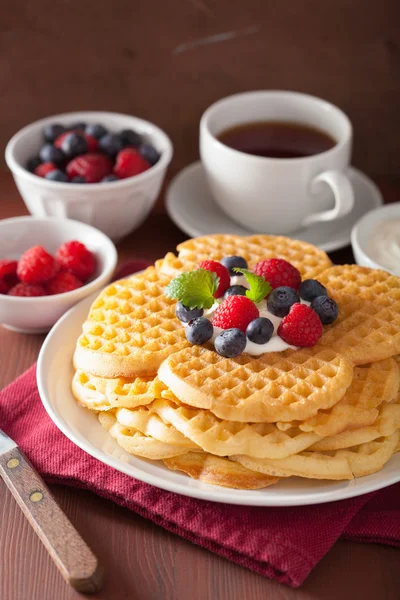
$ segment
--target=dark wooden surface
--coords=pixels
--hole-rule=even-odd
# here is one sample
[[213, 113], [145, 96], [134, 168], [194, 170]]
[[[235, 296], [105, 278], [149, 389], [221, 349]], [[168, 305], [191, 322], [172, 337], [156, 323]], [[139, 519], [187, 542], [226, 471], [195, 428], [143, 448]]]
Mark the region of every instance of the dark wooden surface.
[[[352, 600], [359, 598], [365, 600], [398, 600], [400, 585], [399, 551], [389, 547], [338, 542], [320, 562], [300, 589], [292, 590], [237, 566], [167, 532], [131, 512], [87, 492], [51, 485], [51, 490], [65, 512], [99, 558], [105, 569], [105, 583], [103, 591], [94, 597], [104, 600], [308, 600]], [[67, 586], [4, 484], [0, 481], [0, 600], [77, 600], [80, 596]], [[121, 262], [131, 257], [156, 259], [186, 237], [170, 221], [164, 212], [160, 201], [155, 211], [140, 229], [122, 242], [118, 248]], [[0, 328], [0, 389], [10, 382], [35, 361], [44, 337], [17, 334]], [[8, 173], [0, 173], [0, 219], [26, 212]], [[400, 199], [400, 189], [383, 179], [378, 181], [387, 201]], [[352, 257], [350, 249], [346, 248], [331, 255], [336, 262], [351, 261]]]

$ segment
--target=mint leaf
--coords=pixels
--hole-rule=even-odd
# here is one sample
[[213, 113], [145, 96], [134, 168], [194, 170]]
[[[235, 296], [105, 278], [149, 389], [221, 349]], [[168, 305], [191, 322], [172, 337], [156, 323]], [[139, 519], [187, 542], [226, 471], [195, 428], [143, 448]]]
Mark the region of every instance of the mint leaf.
[[263, 276], [259, 276], [247, 269], [234, 267], [233, 271], [243, 275], [250, 286], [250, 289], [246, 291], [246, 296], [255, 303], [257, 303], [264, 299], [272, 290], [272, 288], [268, 281], [267, 282]]
[[175, 299], [179, 301], [187, 307], [191, 309], [196, 308], [203, 308], [207, 309], [211, 307], [215, 301], [214, 294], [219, 286], [219, 278], [215, 273], [204, 269], [200, 268], [193, 271], [183, 273], [176, 277], [169, 283], [164, 292], [166, 297]]

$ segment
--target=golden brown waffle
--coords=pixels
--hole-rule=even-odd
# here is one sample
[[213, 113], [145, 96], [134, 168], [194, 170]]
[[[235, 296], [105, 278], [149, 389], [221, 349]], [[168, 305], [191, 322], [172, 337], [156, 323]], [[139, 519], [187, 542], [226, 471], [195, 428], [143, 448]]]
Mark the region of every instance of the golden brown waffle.
[[[214, 414], [207, 410], [176, 404], [170, 401], [159, 399], [151, 406], [151, 410], [156, 412], [164, 422], [170, 424], [185, 436], [205, 451], [218, 456], [228, 456], [236, 454], [246, 454], [250, 456], [261, 458], [282, 458], [302, 451], [321, 439], [316, 433], [303, 433], [298, 429], [284, 433], [277, 428], [275, 424], [263, 423], [242, 423], [218, 419]], [[138, 411], [128, 411], [133, 414]]]
[[323, 452], [307, 451], [282, 459], [255, 459], [243, 455], [232, 458], [247, 468], [272, 476], [283, 477], [298, 476], [306, 478], [336, 480], [347, 480], [371, 474], [381, 469], [396, 451], [400, 440], [399, 429], [389, 437], [382, 437], [370, 442], [346, 449]]
[[186, 454], [164, 460], [164, 464], [172, 470], [177, 470], [182, 471], [191, 477], [208, 484], [215, 485], [237, 489], [259, 489], [264, 488], [277, 482], [278, 478], [266, 475], [249, 470], [238, 463], [233, 462], [227, 459], [215, 456], [205, 453], [198, 453], [190, 452]]
[[396, 398], [398, 392], [400, 379], [398, 366], [392, 358], [354, 369], [354, 375], [352, 383], [341, 400], [331, 408], [327, 410], [321, 410], [313, 417], [304, 421], [280, 422], [276, 423], [279, 429], [286, 431], [292, 427], [297, 427], [304, 432], [314, 432], [321, 436], [335, 436], [347, 429], [355, 429], [372, 425], [378, 416], [377, 406], [384, 402], [389, 402]]
[[325, 326], [323, 335], [318, 344], [333, 349], [349, 358], [354, 365], [361, 365], [389, 358], [400, 352], [400, 311], [374, 303], [368, 302], [362, 298], [341, 294], [335, 295], [339, 308], [339, 314], [337, 320], [331, 325]]
[[125, 451], [131, 454], [145, 458], [155, 460], [160, 460], [188, 452], [187, 448], [164, 443], [154, 438], [145, 435], [137, 430], [120, 425], [112, 411], [108, 411], [99, 413], [98, 417], [101, 424]]
[[77, 342], [74, 358], [75, 367], [97, 376], [109, 378], [118, 377], [150, 377], [155, 375], [160, 364], [168, 355], [188, 346], [183, 326], [175, 316], [175, 301], [167, 299], [164, 295], [165, 286], [169, 283], [171, 277], [161, 274], [155, 267], [150, 267], [144, 272], [125, 280], [121, 280], [108, 286], [93, 303], [87, 319], [83, 325], [83, 332]]
[[155, 383], [153, 378], [123, 378], [109, 379], [101, 377], [97, 377], [86, 372], [78, 369], [73, 377], [72, 386], [73, 395], [80, 405], [95, 411], [102, 411], [114, 408], [133, 408], [151, 403], [154, 399], [154, 389]]
[[153, 406], [149, 407], [138, 408], [134, 410], [126, 409], [122, 408], [115, 411], [115, 416], [118, 422], [121, 426], [140, 431], [144, 435], [149, 436], [164, 443], [185, 448], [189, 450], [201, 449], [192, 441], [175, 428], [173, 424], [163, 420], [156, 412], [153, 412]]
[[246, 237], [231, 235], [217, 234], [187, 240], [177, 246], [178, 257], [171, 253], [167, 254], [165, 258], [155, 264], [164, 272], [173, 276], [182, 271], [189, 271], [196, 268], [201, 261], [208, 259], [219, 260], [225, 256], [240, 255], [247, 260], [250, 268], [261, 260], [276, 257], [286, 259], [298, 268], [303, 278], [315, 278], [332, 264], [325, 252], [310, 244], [281, 236], [255, 235]]
[[181, 402], [195, 407], [208, 409], [221, 419], [244, 422], [267, 422], [303, 420], [314, 416], [318, 410], [330, 408], [343, 397], [353, 378], [353, 369], [348, 360], [331, 349], [316, 347], [296, 351], [290, 350], [280, 353], [269, 353], [256, 358], [243, 354], [233, 359], [226, 359], [215, 352], [199, 346], [192, 346], [170, 356], [159, 369], [159, 377]]

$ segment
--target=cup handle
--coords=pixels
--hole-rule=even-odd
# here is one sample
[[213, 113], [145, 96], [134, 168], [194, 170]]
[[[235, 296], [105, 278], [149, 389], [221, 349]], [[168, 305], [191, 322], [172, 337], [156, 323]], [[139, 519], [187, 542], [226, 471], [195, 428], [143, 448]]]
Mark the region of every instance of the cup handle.
[[311, 194], [318, 194], [324, 185], [328, 184], [331, 188], [333, 192], [335, 201], [335, 206], [331, 209], [309, 215], [302, 221], [302, 226], [308, 226], [317, 222], [324, 222], [336, 219], [349, 213], [352, 209], [354, 205], [354, 192], [348, 177], [342, 172], [334, 170], [322, 172], [311, 181]]

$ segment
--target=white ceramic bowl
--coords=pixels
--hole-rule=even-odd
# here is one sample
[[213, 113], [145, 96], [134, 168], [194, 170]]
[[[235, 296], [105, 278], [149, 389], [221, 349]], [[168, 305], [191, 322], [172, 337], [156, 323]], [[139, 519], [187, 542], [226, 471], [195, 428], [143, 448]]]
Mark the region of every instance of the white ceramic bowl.
[[54, 254], [60, 244], [72, 240], [77, 240], [83, 243], [90, 250], [96, 254], [97, 260], [97, 268], [93, 277], [82, 287], [72, 291], [61, 294], [39, 297], [14, 297], [0, 294], [0, 323], [9, 329], [24, 333], [43, 333], [49, 330], [60, 317], [70, 308], [79, 301], [104, 286], [110, 281], [117, 262], [117, 251], [111, 240], [104, 234], [93, 227], [77, 221], [66, 219], [45, 218], [41, 219], [27, 216], [0, 220], [0, 259], [18, 259], [24, 251], [35, 245], [43, 245], [50, 253]]
[[354, 255], [357, 264], [367, 267], [386, 270], [394, 274], [396, 274], [384, 265], [377, 263], [371, 256], [369, 246], [372, 234], [378, 225], [383, 222], [395, 220], [400, 220], [400, 202], [387, 204], [365, 214], [355, 225], [352, 230], [351, 237], [351, 242]]
[[[19, 191], [30, 213], [39, 217], [49, 216], [75, 219], [95, 226], [114, 240], [118, 240], [139, 226], [149, 214], [157, 198], [173, 153], [172, 144], [169, 138], [160, 128], [149, 122], [132, 116], [108, 112], [87, 111], [55, 115], [35, 122], [23, 128], [12, 137], [6, 148], [5, 157]], [[77, 121], [84, 121], [88, 123], [100, 123], [112, 132], [130, 128], [143, 135], [161, 154], [159, 161], [152, 167], [139, 175], [115, 182], [90, 184], [75, 184], [55, 182], [36, 176], [23, 167], [28, 159], [38, 155], [39, 150], [43, 143], [43, 128], [49, 123], [60, 123], [65, 126]]]

